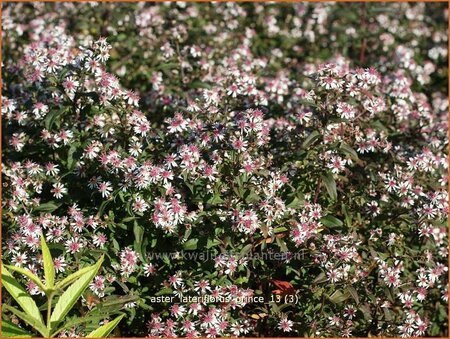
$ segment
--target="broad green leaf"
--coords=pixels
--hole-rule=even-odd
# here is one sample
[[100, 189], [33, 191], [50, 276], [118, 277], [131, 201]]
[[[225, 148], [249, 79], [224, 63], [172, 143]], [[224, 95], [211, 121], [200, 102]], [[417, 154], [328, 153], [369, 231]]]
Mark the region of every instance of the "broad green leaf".
[[372, 121], [371, 123], [372, 127], [373, 127], [377, 130], [387, 132], [389, 133], [390, 132], [389, 130], [381, 121], [377, 120], [378, 121]]
[[46, 288], [39, 278], [29, 270], [23, 268], [10, 265], [4, 265], [7, 269], [17, 272], [25, 276], [31, 280], [43, 291], [47, 290], [46, 289]]
[[347, 290], [354, 300], [355, 300], [356, 304], [359, 304], [360, 300], [359, 302], [359, 296], [356, 290], [353, 286], [349, 286], [348, 285]]
[[330, 301], [331, 301], [336, 304], [342, 303], [342, 302], [346, 300], [350, 297], [350, 293], [348, 292], [343, 293], [339, 290], [336, 290], [332, 295], [328, 297]]
[[302, 148], [307, 148], [312, 144], [320, 137], [320, 133], [316, 130], [311, 133], [306, 138], [303, 142], [302, 144]]
[[320, 221], [320, 222], [326, 226], [331, 228], [332, 227], [338, 226], [338, 227], [343, 225], [343, 222], [335, 217], [331, 215], [327, 215], [327, 216], [321, 218]]
[[103, 261], [103, 255], [98, 262], [94, 265], [94, 269], [92, 269], [86, 272], [77, 280], [60, 296], [51, 316], [51, 328], [52, 328], [62, 321], [67, 314], [85, 290], [88, 286], [97, 273]]
[[[128, 223], [126, 222], [132, 221], [137, 219], [139, 218], [132, 216], [134, 217], [127, 217], [123, 219], [122, 218], [122, 223]], [[120, 197], [120, 194], [119, 195]]]
[[103, 214], [107, 205], [112, 201], [110, 200], [107, 200], [103, 201], [99, 208], [98, 213], [99, 216], [103, 216]]
[[204, 88], [205, 89], [210, 89], [212, 88], [211, 84], [205, 82], [197, 81], [199, 80], [195, 81], [194, 81], [189, 84], [188, 87], [192, 89]]
[[346, 143], [342, 143], [340, 146], [340, 149], [346, 154], [350, 156], [353, 160], [357, 160], [359, 159], [358, 155], [354, 149], [347, 144]]
[[243, 258], [244, 257], [250, 252], [253, 247], [253, 245], [251, 244], [247, 244], [247, 245], [243, 247], [240, 253], [239, 258]]
[[294, 199], [286, 205], [287, 208], [291, 208], [295, 209], [300, 207], [302, 202], [298, 197], [294, 197]]
[[143, 240], [144, 230], [145, 229], [141, 226], [140, 226], [135, 220], [133, 230], [136, 242], [139, 244], [141, 244]]
[[10, 322], [5, 320], [2, 320], [2, 327], [1, 338], [29, 338], [34, 336], [30, 333]]
[[173, 294], [173, 290], [172, 289], [167, 287], [168, 288], [164, 288], [160, 290], [160, 291], [155, 294], [155, 296], [167, 295], [172, 294]]
[[67, 168], [70, 170], [72, 170], [75, 163], [73, 157], [74, 154], [79, 146], [80, 146], [78, 142], [71, 144], [71, 146], [68, 152], [67, 161]]
[[207, 241], [206, 249], [211, 249], [209, 248], [215, 247], [221, 244], [220, 240], [214, 239], [212, 239], [208, 238]]
[[246, 277], [240, 277], [238, 278], [233, 282], [238, 285], [249, 283], [248, 282], [249, 279]]
[[41, 235], [41, 243], [43, 259], [44, 272], [46, 281], [46, 284], [47, 288], [53, 288], [54, 284], [55, 273], [53, 261], [50, 251], [45, 240], [44, 236]]
[[348, 227], [351, 227], [352, 225], [352, 216], [348, 213], [347, 208], [345, 204], [342, 204], [342, 213], [343, 213], [345, 217], [345, 221]]
[[42, 316], [34, 300], [26, 291], [17, 281], [5, 267], [2, 267], [2, 284], [11, 295], [14, 299], [21, 307], [26, 314], [36, 322], [40, 322], [43, 324]]
[[139, 300], [138, 296], [131, 295], [125, 296], [110, 295], [102, 300], [100, 303], [98, 303], [93, 311], [99, 311], [103, 313], [107, 312], [111, 314], [120, 310], [128, 303], [131, 302], [135, 302]]
[[134, 222], [133, 231], [135, 239], [133, 244], [134, 248], [134, 250], [139, 254], [141, 261], [145, 260], [144, 255], [142, 250], [143, 244], [144, 228], [135, 221]]
[[95, 265], [93, 265], [81, 269], [78, 271], [73, 273], [65, 278], [61, 281], [56, 284], [55, 289], [63, 289], [69, 285], [83, 275], [88, 272], [94, 269], [95, 269]]
[[51, 334], [52, 337], [54, 337], [62, 331], [71, 327], [85, 323], [92, 322], [97, 322], [97, 323], [103, 319], [104, 319], [105, 315], [103, 314], [93, 316], [75, 317], [72, 319], [66, 320], [63, 326]]
[[193, 184], [192, 184], [185, 179], [184, 184], [189, 188], [190, 192], [194, 194], [194, 188]]
[[59, 208], [60, 204], [56, 204], [55, 202], [51, 201], [50, 202], [44, 203], [35, 208], [35, 211], [40, 212], [46, 212], [50, 213], [54, 211], [58, 208]]
[[385, 287], [384, 289], [384, 293], [389, 301], [392, 303], [396, 302], [394, 301], [395, 299], [393, 294], [391, 288]]
[[53, 110], [48, 113], [44, 121], [45, 125], [46, 130], [50, 130], [54, 122], [58, 115], [61, 115], [59, 114], [63, 113], [63, 109], [56, 109], [58, 110]]
[[284, 232], [288, 230], [286, 227], [278, 227], [276, 228], [275, 228], [273, 232], [275, 233], [273, 234], [276, 234]]
[[183, 249], [186, 250], [196, 250], [197, 248], [198, 239], [194, 238], [195, 239], [190, 239], [186, 242], [183, 245]]
[[331, 199], [336, 200], [337, 198], [337, 194], [336, 183], [332, 175], [333, 174], [328, 173], [324, 175], [322, 175], [322, 179], [324, 184]]
[[90, 333], [85, 337], [89, 338], [106, 338], [119, 323], [125, 315], [126, 314], [122, 314], [111, 321], [103, 325]]
[[369, 306], [365, 304], [363, 304], [359, 306], [360, 311], [362, 312], [365, 320], [367, 321], [371, 321], [372, 319], [372, 313]]
[[260, 197], [256, 194], [254, 189], [250, 189], [245, 192], [244, 197], [246, 203], [251, 204], [256, 202], [260, 200]]
[[177, 63], [173, 63], [174, 62], [170, 63], [163, 63], [159, 64], [156, 66], [154, 67], [158, 70], [166, 70], [175, 69], [179, 67], [179, 64]]
[[318, 284], [324, 282], [328, 280], [327, 277], [324, 272], [322, 272], [314, 279], [313, 283]]
[[184, 234], [183, 239], [183, 240], [187, 241], [192, 232], [192, 228], [187, 228]]
[[212, 205], [217, 205], [221, 203], [223, 203], [223, 199], [221, 198], [219, 193], [214, 193], [214, 195], [213, 195], [207, 200], [207, 204]]
[[277, 245], [278, 245], [282, 252], [287, 252], [289, 251], [285, 242], [285, 241], [280, 238], [277, 237], [276, 240]]
[[42, 336], [47, 337], [49, 337], [49, 333], [42, 320], [35, 319], [35, 318], [17, 309], [16, 308], [6, 304], [2, 304], [3, 310], [6, 310], [12, 313], [32, 327], [39, 332]]

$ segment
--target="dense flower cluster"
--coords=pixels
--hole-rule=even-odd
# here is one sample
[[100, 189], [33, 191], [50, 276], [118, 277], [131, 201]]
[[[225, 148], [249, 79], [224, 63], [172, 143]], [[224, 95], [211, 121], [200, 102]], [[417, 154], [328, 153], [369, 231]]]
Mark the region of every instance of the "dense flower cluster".
[[[8, 4], [3, 7], [2, 163], [3, 261], [44, 276], [39, 237], [44, 234], [52, 253], [59, 279], [106, 255], [106, 260], [72, 316], [94, 315], [93, 325], [123, 311], [128, 315], [116, 333], [121, 336], [195, 337], [252, 336], [447, 336], [448, 270], [448, 187], [447, 9], [442, 4], [342, 4], [320, 3], [269, 4], [207, 3], [110, 4], [104, 3]], [[60, 335], [72, 337], [88, 333], [89, 324], [70, 327]], [[22, 281], [37, 299], [43, 294], [33, 281]], [[261, 254], [282, 254], [277, 260], [264, 258]], [[2, 302], [11, 302], [6, 293]]]

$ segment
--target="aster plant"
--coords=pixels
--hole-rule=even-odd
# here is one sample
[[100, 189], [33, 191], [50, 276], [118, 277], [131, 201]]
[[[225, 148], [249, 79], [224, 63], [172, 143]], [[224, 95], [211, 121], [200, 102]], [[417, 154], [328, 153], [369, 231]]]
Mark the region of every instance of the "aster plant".
[[382, 336], [405, 337], [448, 336], [448, 171], [447, 6], [436, 3], [343, 4], [335, 3], [129, 3], [9, 3], [3, 5], [2, 126], [2, 256], [5, 277], [14, 281], [30, 303], [41, 306], [35, 315], [52, 309], [51, 281], [65, 281], [92, 266], [89, 279], [66, 314], [67, 326], [42, 328], [20, 316], [24, 305], [7, 282], [3, 284], [3, 329], [12, 333], [80, 338], [107, 326], [107, 335], [140, 337], [315, 336], [323, 337]]

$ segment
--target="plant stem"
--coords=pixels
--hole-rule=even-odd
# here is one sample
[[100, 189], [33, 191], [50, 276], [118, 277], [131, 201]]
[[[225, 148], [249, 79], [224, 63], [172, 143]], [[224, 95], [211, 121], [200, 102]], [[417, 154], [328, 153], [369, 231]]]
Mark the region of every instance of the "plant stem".
[[47, 304], [47, 328], [49, 331], [50, 333], [51, 323], [51, 316], [52, 300], [54, 295], [53, 291], [48, 297]]

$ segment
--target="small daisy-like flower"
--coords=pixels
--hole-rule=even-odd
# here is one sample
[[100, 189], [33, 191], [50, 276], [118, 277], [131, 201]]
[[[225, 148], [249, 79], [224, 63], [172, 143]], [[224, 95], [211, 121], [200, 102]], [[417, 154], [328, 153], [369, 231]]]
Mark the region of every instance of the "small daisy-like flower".
[[59, 183], [55, 183], [54, 185], [53, 183], [53, 189], [52, 187], [51, 192], [56, 199], [60, 199], [64, 196], [63, 195], [67, 194], [67, 189], [63, 184]]
[[151, 264], [145, 264], [143, 267], [144, 275], [147, 277], [151, 275], [155, 274], [156, 270], [155, 266], [154, 265], [150, 263]]
[[56, 166], [54, 163], [47, 163], [46, 166], [46, 175], [55, 176], [59, 173], [59, 169], [57, 164]]
[[57, 273], [62, 272], [64, 272], [67, 265], [63, 256], [59, 256], [53, 260], [54, 264], [55, 270]]
[[280, 320], [278, 324], [278, 328], [284, 332], [291, 332], [292, 330], [293, 323], [292, 321], [287, 319], [287, 316], [283, 316]]
[[108, 198], [111, 194], [112, 190], [113, 190], [110, 182], [109, 181], [107, 182], [102, 182], [98, 184], [98, 190], [102, 195], [103, 198]]
[[107, 241], [107, 237], [106, 235], [102, 233], [98, 233], [98, 234], [93, 235], [93, 244], [98, 247], [103, 248]]

